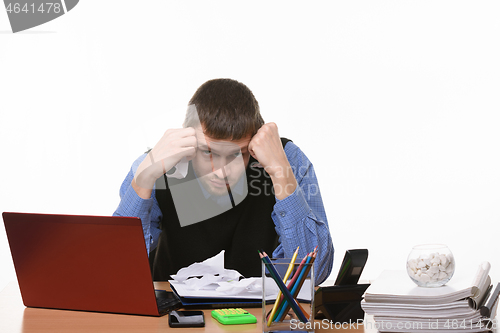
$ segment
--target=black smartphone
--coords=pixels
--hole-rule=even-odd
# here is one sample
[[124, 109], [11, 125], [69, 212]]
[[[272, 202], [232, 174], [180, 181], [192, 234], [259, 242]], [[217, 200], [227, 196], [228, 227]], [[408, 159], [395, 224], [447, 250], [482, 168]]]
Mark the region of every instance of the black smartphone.
[[171, 311], [169, 315], [169, 327], [204, 327], [205, 325], [204, 315], [203, 311]]
[[367, 260], [368, 256], [368, 249], [354, 249], [352, 250], [347, 250], [340, 268], [335, 285], [355, 285], [358, 283], [359, 279]]

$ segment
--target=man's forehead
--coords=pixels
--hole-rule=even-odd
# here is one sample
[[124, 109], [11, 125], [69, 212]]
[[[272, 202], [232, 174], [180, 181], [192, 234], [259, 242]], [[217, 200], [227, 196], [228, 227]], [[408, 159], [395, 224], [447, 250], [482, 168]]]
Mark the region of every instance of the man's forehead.
[[212, 147], [229, 148], [233, 148], [237, 147], [242, 150], [246, 150], [249, 144], [252, 137], [249, 135], [246, 137], [236, 140], [226, 140], [214, 139], [204, 133], [201, 127], [195, 129], [199, 147]]

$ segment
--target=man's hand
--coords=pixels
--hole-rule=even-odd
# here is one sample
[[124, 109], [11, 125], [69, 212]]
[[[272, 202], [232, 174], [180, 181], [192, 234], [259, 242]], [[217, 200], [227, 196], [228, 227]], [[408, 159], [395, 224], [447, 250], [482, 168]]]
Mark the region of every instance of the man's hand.
[[248, 147], [250, 154], [257, 160], [270, 176], [272, 180], [276, 198], [282, 200], [294, 192], [297, 186], [296, 180], [283, 148], [276, 123], [267, 123], [262, 126], [251, 140]]
[[196, 154], [197, 141], [194, 129], [190, 127], [179, 129], [170, 129], [165, 132], [163, 136], [149, 153], [139, 166], [132, 182], [132, 186], [136, 192], [141, 198], [146, 199], [150, 198], [153, 186], [156, 180], [172, 168], [185, 156], [190, 161]]

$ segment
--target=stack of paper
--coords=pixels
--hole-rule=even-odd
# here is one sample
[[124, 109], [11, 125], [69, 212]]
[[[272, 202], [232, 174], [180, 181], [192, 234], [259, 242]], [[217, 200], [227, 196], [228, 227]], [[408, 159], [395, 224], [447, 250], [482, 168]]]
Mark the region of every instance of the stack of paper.
[[[468, 274], [457, 274], [444, 286], [433, 288], [419, 287], [412, 282], [405, 271], [384, 271], [371, 285], [367, 290], [361, 305], [366, 314], [374, 316], [376, 328], [381, 332], [430, 332], [434, 333], [445, 332], [452, 330], [459, 330], [463, 332], [480, 332], [489, 331], [492, 325], [491, 319], [480, 315], [480, 308], [488, 298], [491, 290], [491, 280], [488, 274], [491, 266], [486, 262], [481, 264], [475, 276]], [[492, 318], [496, 311], [492, 311]]]

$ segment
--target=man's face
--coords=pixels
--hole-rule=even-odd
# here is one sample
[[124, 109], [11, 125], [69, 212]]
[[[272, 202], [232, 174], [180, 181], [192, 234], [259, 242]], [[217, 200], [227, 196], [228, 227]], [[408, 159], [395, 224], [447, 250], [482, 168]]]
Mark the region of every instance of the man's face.
[[195, 128], [198, 145], [196, 155], [192, 160], [193, 168], [204, 187], [211, 195], [228, 195], [228, 187], [232, 188], [244, 174], [250, 157], [248, 150], [248, 146], [251, 139], [250, 135], [238, 140], [216, 140], [211, 138], [203, 133], [203, 126]]

